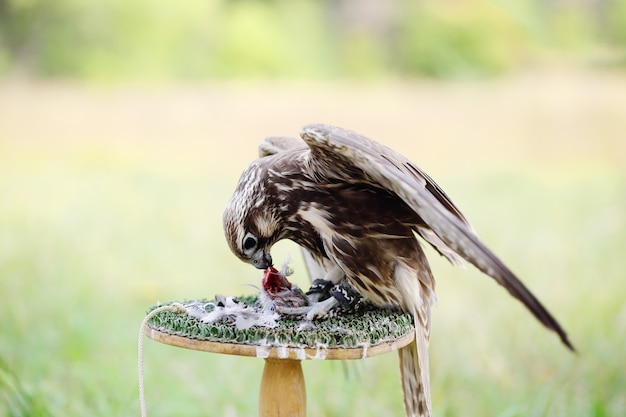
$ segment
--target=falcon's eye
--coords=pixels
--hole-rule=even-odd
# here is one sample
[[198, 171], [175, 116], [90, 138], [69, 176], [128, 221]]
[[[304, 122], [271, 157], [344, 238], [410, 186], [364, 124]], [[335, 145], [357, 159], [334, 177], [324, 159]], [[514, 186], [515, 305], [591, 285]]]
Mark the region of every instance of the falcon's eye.
[[243, 244], [243, 248], [245, 252], [246, 252], [250, 251], [256, 247], [257, 243], [257, 239], [250, 233], [249, 233], [244, 237]]

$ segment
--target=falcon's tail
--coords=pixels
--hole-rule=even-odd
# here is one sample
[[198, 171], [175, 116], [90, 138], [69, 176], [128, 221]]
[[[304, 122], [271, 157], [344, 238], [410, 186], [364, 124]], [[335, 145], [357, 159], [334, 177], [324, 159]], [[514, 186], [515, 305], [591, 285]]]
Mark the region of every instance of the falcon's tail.
[[406, 416], [409, 417], [431, 417], [432, 415], [428, 371], [428, 359], [427, 357], [421, 362], [425, 362], [426, 369], [422, 369], [424, 365], [420, 366], [420, 361], [417, 344], [420, 343], [416, 341], [398, 350], [399, 361]]

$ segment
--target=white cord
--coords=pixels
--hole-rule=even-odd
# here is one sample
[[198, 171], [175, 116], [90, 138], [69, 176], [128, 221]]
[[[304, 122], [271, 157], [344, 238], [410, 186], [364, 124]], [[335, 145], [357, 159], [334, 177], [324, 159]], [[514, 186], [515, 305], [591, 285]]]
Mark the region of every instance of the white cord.
[[149, 320], [157, 314], [164, 311], [171, 311], [175, 313], [186, 313], [186, 308], [180, 303], [176, 302], [169, 305], [165, 305], [157, 308], [148, 313], [141, 323], [139, 332], [138, 345], [138, 373], [139, 395], [141, 417], [146, 417], [147, 415], [144, 392], [144, 380], [143, 357], [143, 342], [145, 335], [145, 329]]

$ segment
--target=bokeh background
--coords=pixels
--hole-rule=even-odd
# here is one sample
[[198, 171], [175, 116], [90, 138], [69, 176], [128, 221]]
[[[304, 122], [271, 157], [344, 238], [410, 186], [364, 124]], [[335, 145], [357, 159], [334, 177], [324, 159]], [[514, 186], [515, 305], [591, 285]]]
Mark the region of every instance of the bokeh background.
[[[626, 274], [626, 0], [448, 0], [444, 1], [374, 0], [190, 0], [182, 2], [159, 0], [0, 0], [0, 414], [8, 416], [138, 415], [136, 332], [148, 308], [160, 301], [254, 293], [261, 274], [230, 255], [222, 233], [220, 214], [243, 168], [256, 157], [258, 140], [269, 135], [296, 135], [304, 123], [332, 123], [361, 132], [405, 154], [434, 177], [469, 218], [481, 237], [527, 284], [564, 326], [579, 353], [571, 354], [502, 289], [471, 268], [453, 269], [430, 250], [439, 296], [431, 342], [431, 366], [434, 409], [437, 416], [626, 416]], [[263, 361], [187, 351], [145, 341], [147, 406], [150, 416], [255, 416]], [[403, 415], [402, 400], [395, 354], [349, 364], [304, 362], [310, 416]], [[273, 254], [278, 263], [292, 254], [295, 281], [306, 288], [307, 279], [296, 246], [282, 241]]]

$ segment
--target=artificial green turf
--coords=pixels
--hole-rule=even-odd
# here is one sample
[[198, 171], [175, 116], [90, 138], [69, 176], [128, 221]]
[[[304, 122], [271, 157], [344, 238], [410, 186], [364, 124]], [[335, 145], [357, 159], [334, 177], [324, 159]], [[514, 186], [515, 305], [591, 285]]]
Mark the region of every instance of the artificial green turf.
[[[281, 347], [316, 348], [321, 346], [332, 348], [351, 348], [376, 345], [398, 339], [414, 330], [413, 321], [410, 314], [392, 310], [375, 308], [370, 305], [357, 312], [343, 314], [312, 322], [304, 330], [300, 328], [303, 323], [302, 318], [293, 318], [283, 315], [277, 322], [277, 327], [254, 326], [247, 329], [239, 329], [233, 324], [223, 320], [212, 323], [208, 323], [184, 313], [177, 313], [170, 311], [162, 311], [156, 314], [148, 321], [148, 325], [153, 329], [170, 334], [201, 340], [251, 345], [262, 344], [266, 346]], [[256, 297], [239, 297], [239, 300], [254, 309]], [[201, 300], [207, 312], [212, 311], [216, 306], [209, 300]], [[150, 311], [159, 306], [153, 306]]]

